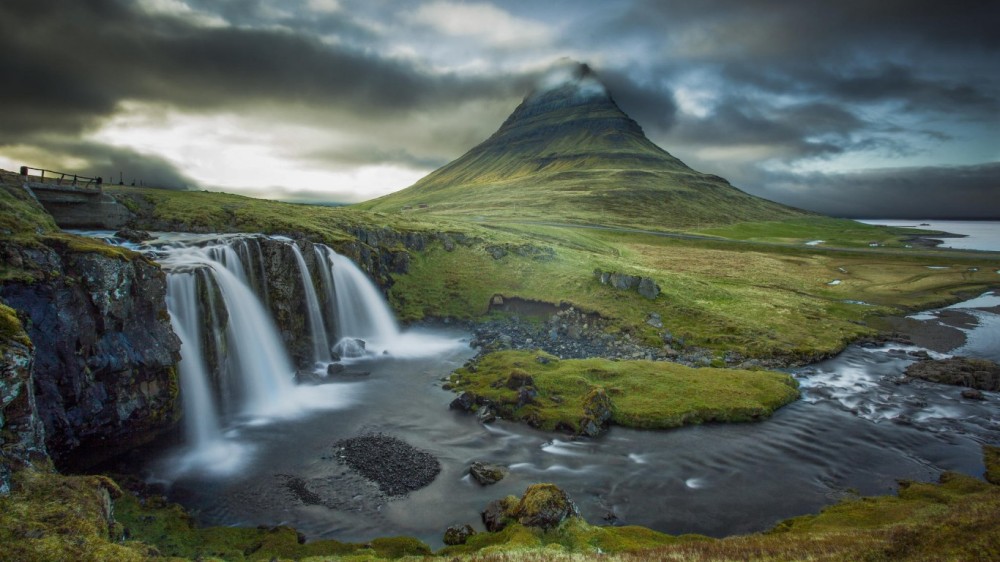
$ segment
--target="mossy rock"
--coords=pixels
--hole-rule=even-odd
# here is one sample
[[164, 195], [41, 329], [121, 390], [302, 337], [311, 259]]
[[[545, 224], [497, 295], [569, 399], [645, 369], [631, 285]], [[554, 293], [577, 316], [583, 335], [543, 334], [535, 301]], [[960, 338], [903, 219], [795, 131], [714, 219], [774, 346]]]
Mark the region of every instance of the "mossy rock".
[[563, 490], [554, 484], [543, 483], [530, 486], [525, 492], [511, 515], [522, 525], [529, 527], [538, 527], [544, 529], [554, 528], [570, 517], [579, 517], [579, 511], [577, 507]]

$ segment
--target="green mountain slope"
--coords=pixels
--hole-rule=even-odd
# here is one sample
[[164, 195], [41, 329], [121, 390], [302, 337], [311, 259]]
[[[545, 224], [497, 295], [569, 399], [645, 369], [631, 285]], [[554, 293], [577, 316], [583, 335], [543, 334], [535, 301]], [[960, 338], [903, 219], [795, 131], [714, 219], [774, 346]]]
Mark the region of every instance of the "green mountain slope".
[[358, 205], [365, 209], [493, 219], [507, 219], [606, 224], [669, 230], [805, 216], [805, 212], [743, 193], [720, 177], [695, 171], [647, 139], [641, 127], [623, 112], [586, 65], [576, 65], [569, 79], [534, 91], [518, 106], [494, 135], [459, 158], [428, 175], [407, 189]]

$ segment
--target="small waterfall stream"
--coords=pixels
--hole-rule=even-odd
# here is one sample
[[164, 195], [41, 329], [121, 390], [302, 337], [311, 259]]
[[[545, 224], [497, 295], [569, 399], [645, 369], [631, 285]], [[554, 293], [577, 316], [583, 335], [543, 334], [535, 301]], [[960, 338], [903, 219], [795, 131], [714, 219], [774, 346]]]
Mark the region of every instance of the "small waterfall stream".
[[306, 300], [306, 307], [313, 346], [313, 358], [315, 363], [331, 363], [331, 357], [327, 333], [321, 316], [322, 312], [313, 282], [304, 258], [297, 244], [291, 244], [296, 261]]
[[[400, 337], [399, 327], [384, 297], [361, 269], [356, 266], [350, 259], [327, 249], [327, 255], [332, 267], [333, 284], [335, 291], [337, 336], [340, 341], [349, 338], [361, 339], [379, 349], [385, 349]], [[346, 347], [343, 343], [339, 344], [342, 349]]]
[[193, 448], [202, 449], [221, 438], [218, 415], [208, 382], [209, 378], [201, 343], [203, 335], [199, 320], [200, 314], [197, 296], [197, 272], [177, 272], [168, 277], [168, 306], [171, 312], [171, 323], [181, 342], [182, 349], [188, 350], [188, 358], [180, 362], [181, 395], [185, 414], [184, 419], [186, 434]]

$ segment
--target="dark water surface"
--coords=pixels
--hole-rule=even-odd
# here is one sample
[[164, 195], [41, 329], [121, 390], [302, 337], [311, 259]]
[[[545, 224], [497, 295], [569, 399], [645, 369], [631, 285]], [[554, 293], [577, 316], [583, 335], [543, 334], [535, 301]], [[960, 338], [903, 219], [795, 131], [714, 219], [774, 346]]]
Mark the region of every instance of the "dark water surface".
[[[814, 512], [853, 492], [868, 495], [895, 492], [897, 479], [935, 480], [944, 469], [982, 476], [981, 443], [1000, 443], [1000, 393], [987, 393], [984, 403], [960, 398], [960, 388], [920, 382], [898, 384], [894, 381], [913, 360], [899, 344], [872, 349], [853, 346], [835, 358], [796, 371], [804, 398], [778, 411], [770, 420], [753, 424], [701, 426], [658, 432], [614, 428], [602, 438], [575, 440], [504, 421], [483, 427], [473, 417], [447, 409], [455, 394], [441, 389], [441, 379], [474, 354], [464, 343], [431, 359], [378, 358], [355, 366], [372, 374], [316, 388], [317, 395], [338, 396], [339, 409], [316, 410], [295, 419], [246, 421], [227, 430], [232, 450], [216, 467], [183, 471], [184, 451], [172, 451], [146, 468], [151, 479], [168, 482], [170, 499], [190, 508], [202, 525], [293, 525], [312, 539], [329, 538], [359, 542], [379, 536], [412, 535], [438, 548], [445, 527], [466, 522], [482, 528], [478, 515], [488, 502], [509, 494], [519, 495], [533, 482], [553, 482], [568, 491], [590, 523], [602, 523], [612, 515], [617, 524], [637, 524], [670, 534], [697, 533], [718, 536], [764, 530], [783, 518]], [[399, 499], [387, 499], [333, 456], [334, 442], [369, 431], [388, 433], [438, 457], [443, 469], [431, 485]], [[995, 356], [1000, 324], [995, 310], [973, 309], [981, 325], [971, 330], [965, 355]], [[510, 465], [512, 474], [495, 486], [481, 487], [467, 475], [468, 466], [477, 459]], [[460, 339], [469, 334], [437, 331], [442, 337]], [[924, 313], [923, 320], [934, 323], [934, 314]], [[983, 307], [996, 305], [988, 297]]]

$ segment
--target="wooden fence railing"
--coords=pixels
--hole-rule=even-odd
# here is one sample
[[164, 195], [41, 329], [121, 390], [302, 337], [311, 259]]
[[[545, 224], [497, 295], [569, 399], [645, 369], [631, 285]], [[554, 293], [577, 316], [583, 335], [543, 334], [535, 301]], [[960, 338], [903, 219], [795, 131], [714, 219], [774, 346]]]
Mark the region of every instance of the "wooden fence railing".
[[103, 181], [101, 177], [90, 177], [44, 169], [25, 166], [21, 166], [20, 171], [20, 175], [27, 181], [31, 176], [30, 171], [41, 172], [33, 176], [43, 183], [47, 182], [46, 181], [45, 173], [50, 174], [50, 182], [54, 182], [57, 185], [69, 185], [88, 190], [100, 191]]

